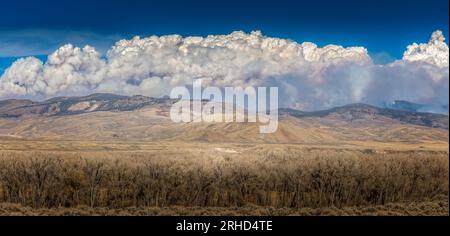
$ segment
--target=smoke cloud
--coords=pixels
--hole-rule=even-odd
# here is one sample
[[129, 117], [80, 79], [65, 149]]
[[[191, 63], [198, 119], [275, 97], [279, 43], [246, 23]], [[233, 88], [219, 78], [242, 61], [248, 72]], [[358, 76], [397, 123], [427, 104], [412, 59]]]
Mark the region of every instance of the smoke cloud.
[[120, 40], [103, 56], [95, 48], [88, 46], [82, 48], [66, 45], [60, 48], [50, 55], [45, 63], [36, 58], [30, 57], [17, 60], [0, 78], [0, 98], [27, 98], [42, 99], [64, 95], [85, 95], [97, 92], [106, 92], [129, 95], [161, 96], [170, 94], [170, 88], [192, 84], [192, 80], [201, 78], [204, 86], [279, 86], [280, 106], [314, 110], [352, 103], [361, 102], [377, 105], [396, 100], [402, 100], [439, 106], [448, 105], [449, 91], [449, 50], [442, 33], [438, 31], [433, 33], [429, 42], [420, 44], [415, 43], [407, 47], [403, 59], [384, 65], [377, 65], [373, 63], [366, 49], [362, 47], [344, 47], [336, 45], [330, 45], [320, 48], [315, 44], [307, 42], [301, 44], [290, 40], [267, 37], [256, 31], [249, 34], [242, 32], [234, 32], [228, 35], [217, 35], [205, 37], [182, 37], [178, 35], [160, 36], [153, 36], [145, 38], [135, 37], [129, 40]]

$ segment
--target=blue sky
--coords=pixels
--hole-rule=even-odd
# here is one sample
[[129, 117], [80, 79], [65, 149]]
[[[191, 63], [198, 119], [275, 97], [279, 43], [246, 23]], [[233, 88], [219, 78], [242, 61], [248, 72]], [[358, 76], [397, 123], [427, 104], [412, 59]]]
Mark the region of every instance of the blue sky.
[[405, 47], [413, 42], [426, 42], [433, 31], [440, 29], [449, 38], [448, 24], [449, 20], [448, 0], [431, 0], [389, 1], [385, 0], [297, 1], [278, 0], [274, 1], [245, 1], [230, 0], [210, 1], [202, 0], [180, 1], [147, 1], [131, 0], [125, 1], [81, 0], [73, 1], [63, 0], [55, 1], [47, 0], [35, 1], [11, 0], [0, 4], [0, 75], [17, 57], [34, 55], [45, 59], [46, 55], [65, 43], [71, 43], [81, 47], [88, 43], [104, 53], [118, 39], [131, 37], [135, 35], [143, 36], [173, 34], [205, 36], [211, 34], [227, 34], [236, 30], [243, 30], [249, 32], [253, 30], [261, 30], [265, 35], [291, 39], [299, 42], [310, 41], [322, 46], [330, 43], [346, 46], [365, 46], [374, 58], [382, 63], [401, 57]]

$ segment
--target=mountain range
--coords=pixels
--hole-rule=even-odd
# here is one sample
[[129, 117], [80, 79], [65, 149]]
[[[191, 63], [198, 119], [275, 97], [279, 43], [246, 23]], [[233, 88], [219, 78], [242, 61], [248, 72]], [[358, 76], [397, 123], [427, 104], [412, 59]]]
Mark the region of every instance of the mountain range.
[[213, 142], [278, 143], [333, 144], [368, 141], [388, 143], [392, 142], [415, 143], [448, 143], [449, 121], [448, 115], [418, 112], [405, 109], [382, 108], [364, 104], [353, 104], [320, 111], [308, 112], [285, 108], [278, 111], [280, 116], [278, 131], [273, 134], [258, 134], [258, 123], [173, 123], [169, 116], [170, 106], [176, 101], [167, 97], [161, 98], [154, 98], [142, 96], [126, 96], [111, 94], [94, 94], [83, 97], [59, 97], [40, 102], [16, 99], [0, 101], [0, 137], [30, 139], [45, 139], [141, 141], [190, 141]]
[[391, 108], [391, 109], [408, 111], [417, 112], [423, 112], [434, 113], [447, 114], [448, 116], [449, 109], [448, 105], [442, 105], [438, 106], [432, 105], [423, 104], [415, 103], [410, 102], [401, 100], [397, 100], [392, 102], [383, 104], [385, 108]]

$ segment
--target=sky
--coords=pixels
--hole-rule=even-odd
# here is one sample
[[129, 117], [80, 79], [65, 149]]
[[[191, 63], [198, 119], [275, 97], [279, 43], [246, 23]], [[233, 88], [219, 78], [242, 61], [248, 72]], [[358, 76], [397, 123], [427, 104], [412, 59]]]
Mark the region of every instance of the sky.
[[66, 43], [72, 43], [78, 46], [91, 45], [104, 52], [119, 39], [139, 35], [144, 36], [174, 34], [204, 36], [212, 34], [226, 34], [238, 30], [249, 32], [253, 30], [261, 30], [265, 35], [282, 38], [288, 38], [299, 42], [310, 41], [322, 46], [328, 44], [336, 44], [346, 46], [364, 46], [377, 58], [384, 60], [401, 57], [406, 45], [419, 41], [426, 41], [432, 32], [440, 28], [448, 36], [448, 0], [412, 0], [408, 1], [372, 0], [342, 0], [290, 1], [286, 0], [268, 1], [246, 1], [228, 0], [212, 1], [200, 0], [178, 1], [100, 0], [57, 0], [48, 0], [32, 1], [17, 0], [2, 2], [0, 10], [0, 57], [4, 58], [0, 69], [12, 61], [11, 57], [34, 55], [45, 55]]
[[[95, 92], [109, 92], [155, 96], [171, 87], [188, 82], [187, 78], [208, 77], [211, 84], [222, 86], [231, 84], [264, 85], [275, 83], [283, 89], [285, 100], [300, 107], [314, 109], [354, 102], [366, 102], [374, 104], [400, 99], [437, 105], [448, 105], [448, 76], [449, 0], [411, 0], [407, 1], [377, 0], [316, 0], [312, 1], [264, 0], [255, 1], [231, 0], [183, 0], [150, 1], [124, 0], [51, 0], [31, 1], [17, 0], [1, 2], [0, 10], [0, 97], [19, 97], [44, 98], [64, 94], [80, 95]], [[211, 38], [183, 39], [166, 37], [147, 38], [154, 35], [161, 36], [175, 34], [183, 37], [216, 35]], [[231, 34], [242, 30], [244, 34]], [[82, 49], [86, 44], [93, 47]], [[134, 41], [133, 36], [142, 36]], [[302, 42], [311, 42], [317, 45], [306, 44]], [[17, 60], [29, 56], [34, 58]], [[111, 49], [119, 41], [118, 47]], [[330, 44], [337, 46], [324, 47]]]

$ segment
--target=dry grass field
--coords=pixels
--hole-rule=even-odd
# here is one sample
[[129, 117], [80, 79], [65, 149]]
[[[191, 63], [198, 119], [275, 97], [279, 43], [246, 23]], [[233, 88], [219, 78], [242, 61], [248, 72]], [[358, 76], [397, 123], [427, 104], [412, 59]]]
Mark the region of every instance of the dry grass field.
[[10, 138], [0, 140], [0, 215], [448, 215], [449, 170], [448, 145], [434, 144], [355, 142], [340, 146], [289, 144], [249, 144], [185, 142], [134, 142], [21, 140]]
[[439, 196], [434, 199], [416, 202], [392, 203], [388, 203], [383, 205], [367, 206], [355, 206], [338, 208], [334, 207], [310, 208], [283, 208], [265, 207], [250, 205], [239, 207], [184, 207], [180, 206], [166, 207], [139, 207], [117, 208], [108, 208], [100, 207], [92, 208], [85, 206], [79, 206], [75, 208], [67, 208], [63, 207], [57, 208], [35, 208], [19, 205], [21, 204], [0, 203], [0, 216], [246, 216], [250, 215], [255, 216], [448, 216], [448, 198], [445, 196]]

